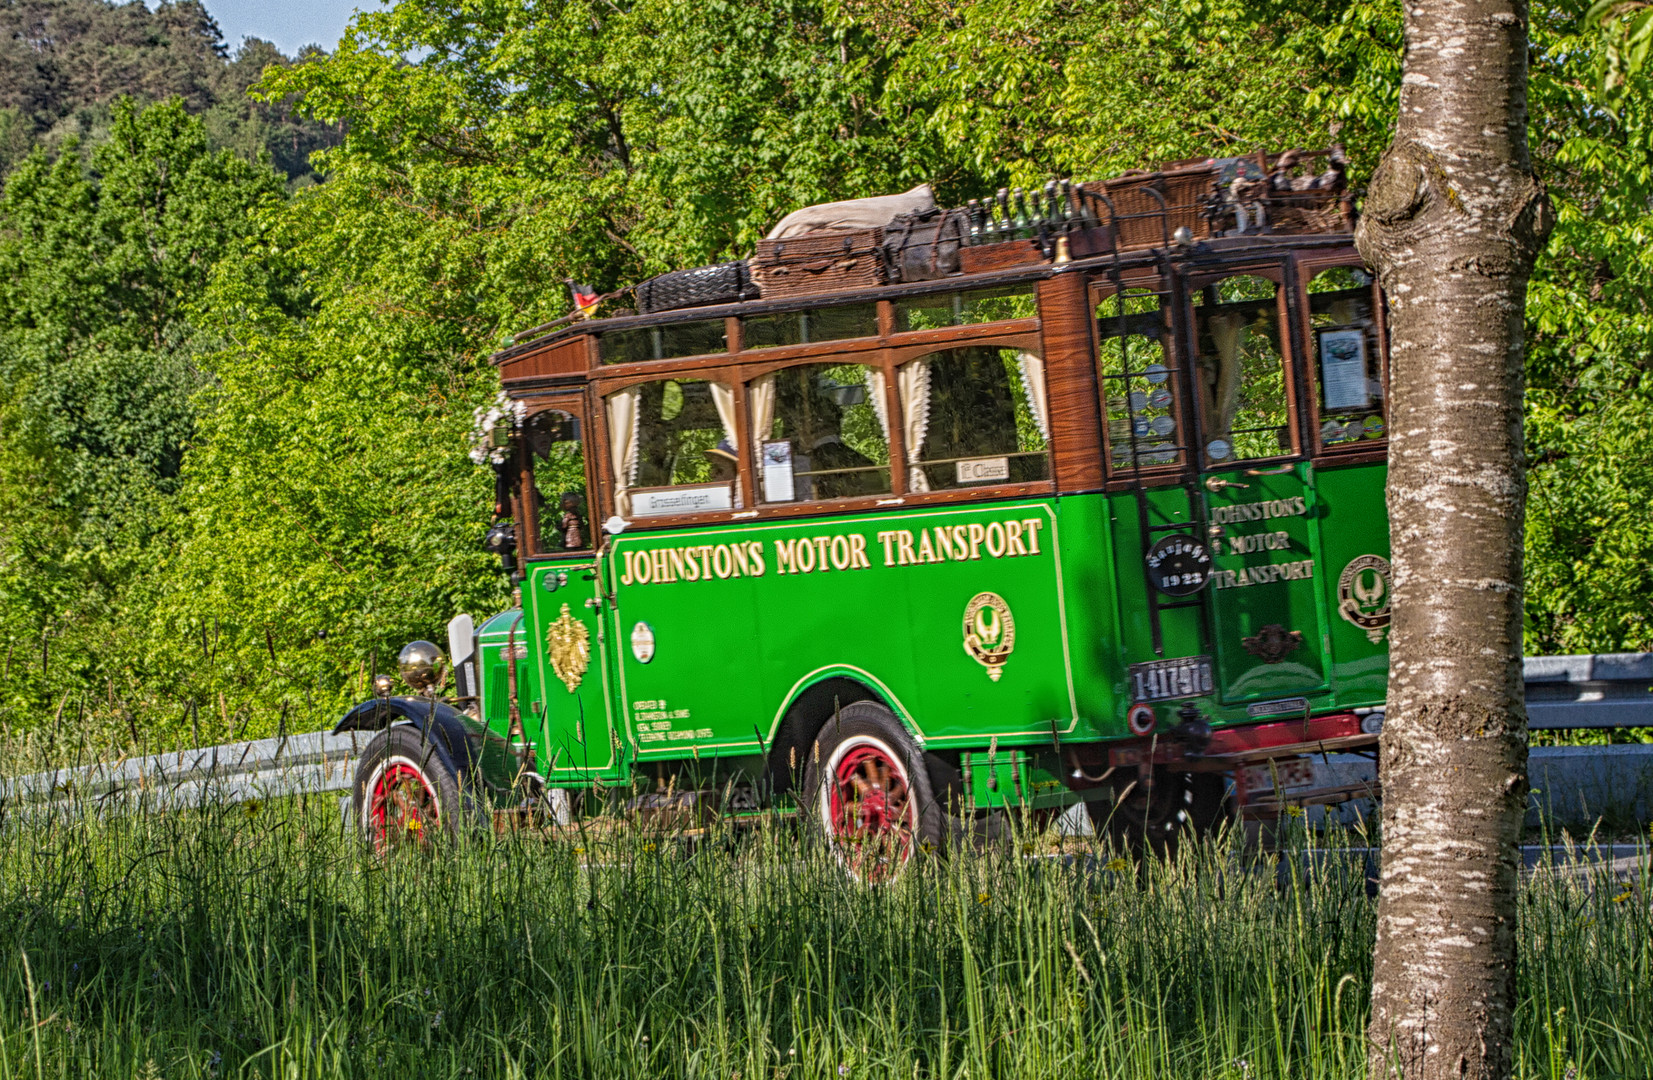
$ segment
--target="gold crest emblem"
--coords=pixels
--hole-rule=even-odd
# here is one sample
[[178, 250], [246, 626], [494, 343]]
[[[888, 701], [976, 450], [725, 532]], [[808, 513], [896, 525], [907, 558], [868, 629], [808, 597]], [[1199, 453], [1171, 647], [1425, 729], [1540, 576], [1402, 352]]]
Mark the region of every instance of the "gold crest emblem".
[[549, 662], [554, 673], [564, 684], [571, 694], [577, 689], [588, 667], [590, 658], [589, 632], [586, 626], [572, 616], [569, 604], [563, 603], [559, 617], [549, 625], [547, 636]]
[[1364, 631], [1373, 644], [1381, 643], [1391, 621], [1390, 599], [1391, 569], [1387, 559], [1369, 554], [1355, 558], [1343, 570], [1338, 583], [1339, 613], [1342, 618]]
[[1001, 597], [991, 592], [982, 592], [973, 597], [965, 609], [963, 624], [965, 652], [985, 667], [990, 680], [997, 682], [1014, 647], [1015, 625], [1009, 607]]

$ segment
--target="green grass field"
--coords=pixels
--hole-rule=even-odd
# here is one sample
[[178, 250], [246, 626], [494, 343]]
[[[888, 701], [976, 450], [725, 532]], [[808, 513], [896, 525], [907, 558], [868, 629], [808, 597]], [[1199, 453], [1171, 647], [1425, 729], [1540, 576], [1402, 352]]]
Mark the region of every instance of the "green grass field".
[[[0, 1077], [413, 1077], [997, 1078], [1254, 1080], [1362, 1077], [1374, 911], [1359, 866], [1328, 861], [1306, 879], [1246, 862], [1218, 841], [1140, 867], [1102, 849], [1066, 858], [1041, 857], [1032, 838], [987, 853], [926, 860], [892, 887], [851, 885], [829, 856], [785, 827], [685, 843], [633, 829], [550, 837], [519, 833], [376, 858], [366, 855], [330, 797], [110, 818], [6, 823], [0, 845]], [[1520, 1076], [1583, 1080], [1653, 1076], [1653, 932], [1648, 885], [1541, 875], [1523, 887], [1517, 1062]]]

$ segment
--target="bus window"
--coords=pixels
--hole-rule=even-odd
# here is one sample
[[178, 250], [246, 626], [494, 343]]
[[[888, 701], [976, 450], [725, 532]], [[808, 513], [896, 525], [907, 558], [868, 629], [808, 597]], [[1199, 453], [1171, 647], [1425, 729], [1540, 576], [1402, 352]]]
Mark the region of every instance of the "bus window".
[[994, 346], [974, 346], [937, 351], [903, 365], [898, 372], [908, 464], [909, 489], [922, 492], [987, 484], [1048, 480], [1049, 410], [1041, 358], [1033, 352]]
[[1183, 464], [1186, 441], [1180, 411], [1179, 376], [1165, 354], [1167, 337], [1160, 296], [1150, 291], [1105, 296], [1096, 307], [1099, 375], [1105, 404], [1110, 468], [1115, 472]]
[[585, 462], [579, 420], [571, 414], [554, 410], [537, 413], [527, 421], [526, 434], [537, 527], [537, 541], [533, 554], [542, 555], [589, 550], [593, 546], [586, 492]]
[[877, 304], [869, 303], [810, 309], [802, 311], [753, 316], [742, 319], [742, 349], [748, 350], [878, 336]]
[[599, 357], [604, 364], [639, 362], [690, 356], [724, 353], [728, 351], [725, 322], [717, 319], [605, 332], [598, 336]]
[[762, 501], [769, 503], [798, 502], [890, 493], [891, 489], [884, 379], [880, 370], [852, 364], [813, 364], [786, 368], [760, 377], [749, 384], [749, 414]]
[[1013, 286], [920, 296], [895, 300], [894, 305], [894, 331], [901, 332], [1030, 318], [1038, 315], [1035, 295], [1031, 285]]
[[611, 466], [615, 480], [616, 512], [625, 518], [733, 509], [743, 505], [738, 491], [734, 391], [718, 382], [684, 378], [650, 381], [615, 392], [607, 398]]
[[1385, 437], [1385, 426], [1380, 341], [1373, 308], [1374, 293], [1371, 276], [1358, 267], [1337, 267], [1317, 273], [1308, 284], [1313, 376], [1319, 412], [1319, 437], [1322, 447], [1346, 446]]
[[1258, 275], [1228, 277], [1205, 287], [1194, 295], [1199, 384], [1204, 423], [1203, 447], [1207, 463], [1216, 467], [1239, 460], [1273, 457], [1294, 452], [1289, 418], [1284, 357], [1280, 337], [1279, 285]]

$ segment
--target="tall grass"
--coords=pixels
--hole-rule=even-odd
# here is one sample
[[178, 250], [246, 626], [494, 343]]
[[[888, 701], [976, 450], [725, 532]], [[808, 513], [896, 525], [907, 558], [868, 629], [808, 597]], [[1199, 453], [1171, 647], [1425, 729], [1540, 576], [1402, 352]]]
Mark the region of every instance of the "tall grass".
[[[1374, 911], [1360, 867], [1331, 855], [1292, 862], [1307, 874], [1248, 864], [1219, 842], [1140, 866], [1100, 849], [1057, 858], [1034, 836], [988, 853], [927, 860], [889, 888], [851, 885], [826, 852], [782, 826], [685, 842], [635, 828], [479, 837], [432, 854], [366, 855], [330, 799], [8, 824], [0, 834], [0, 1077], [417, 1077], [996, 1078], [1261, 1080], [1362, 1077]], [[1653, 1076], [1653, 939], [1646, 872], [1637, 886], [1543, 875], [1523, 887], [1517, 1056], [1521, 1076], [1577, 1079]]]

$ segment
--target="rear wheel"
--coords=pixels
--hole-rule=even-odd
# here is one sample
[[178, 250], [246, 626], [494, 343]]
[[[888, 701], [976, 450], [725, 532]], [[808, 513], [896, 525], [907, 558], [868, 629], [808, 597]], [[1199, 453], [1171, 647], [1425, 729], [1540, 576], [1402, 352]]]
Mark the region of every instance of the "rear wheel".
[[1086, 804], [1097, 832], [1106, 834], [1125, 847], [1159, 853], [1173, 850], [1183, 840], [1210, 832], [1222, 818], [1224, 807], [1224, 783], [1221, 774], [1178, 772], [1155, 766], [1150, 785], [1137, 780], [1116, 791], [1114, 802], [1097, 801]]
[[943, 814], [936, 802], [922, 753], [889, 710], [876, 702], [860, 701], [845, 707], [826, 723], [816, 739], [806, 767], [802, 806], [821, 831], [839, 862], [852, 877], [871, 884], [895, 879], [918, 853], [940, 847]]
[[430, 847], [442, 835], [454, 836], [475, 813], [471, 798], [464, 790], [462, 772], [436, 739], [426, 737], [418, 728], [403, 724], [384, 729], [371, 741], [358, 765], [354, 787], [356, 817], [370, 846], [381, 852], [396, 846]]

